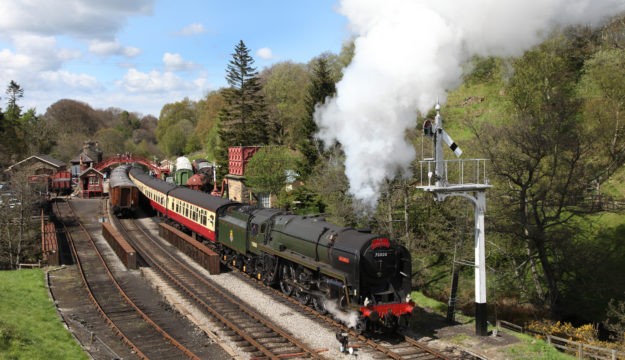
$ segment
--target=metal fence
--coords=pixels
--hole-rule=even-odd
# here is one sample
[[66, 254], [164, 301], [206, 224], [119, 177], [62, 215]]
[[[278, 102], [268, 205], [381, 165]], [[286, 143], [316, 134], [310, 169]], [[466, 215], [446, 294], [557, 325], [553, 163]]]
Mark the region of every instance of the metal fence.
[[[487, 165], [488, 159], [451, 159], [443, 161], [443, 172], [441, 181], [446, 185], [488, 185], [489, 181], [487, 175]], [[436, 167], [436, 161], [432, 159], [427, 159], [419, 162], [419, 174], [417, 178], [419, 179], [418, 187], [430, 186], [434, 186], [436, 181], [434, 174]]]

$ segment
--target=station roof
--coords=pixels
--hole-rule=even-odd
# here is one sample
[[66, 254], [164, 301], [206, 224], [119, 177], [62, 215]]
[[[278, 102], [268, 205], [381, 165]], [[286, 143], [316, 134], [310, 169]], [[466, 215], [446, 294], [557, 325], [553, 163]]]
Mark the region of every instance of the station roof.
[[94, 168], [91, 167], [86, 169], [79, 174], [79, 177], [82, 177], [87, 174], [91, 172], [93, 172], [100, 176], [100, 177], [104, 177], [104, 175], [103, 173], [99, 171]]
[[41, 155], [34, 155], [27, 158], [10, 166], [5, 170], [6, 172], [11, 171], [16, 167], [18, 167], [23, 164], [34, 160], [45, 163], [57, 169], [65, 167], [66, 163], [59, 160], [53, 158], [47, 155], [39, 154]]

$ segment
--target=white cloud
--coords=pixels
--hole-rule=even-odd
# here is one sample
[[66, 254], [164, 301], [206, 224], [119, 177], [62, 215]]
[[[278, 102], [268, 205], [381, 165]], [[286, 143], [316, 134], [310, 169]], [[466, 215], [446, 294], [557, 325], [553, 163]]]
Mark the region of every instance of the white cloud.
[[207, 31], [203, 25], [203, 24], [198, 23], [194, 23], [185, 27], [181, 30], [175, 33], [175, 35], [180, 36], [189, 36], [201, 34], [207, 32]]
[[113, 41], [105, 41], [95, 40], [90, 43], [89, 47], [89, 51], [97, 55], [102, 57], [106, 57], [116, 55], [122, 56], [128, 58], [132, 58], [140, 54], [141, 50], [135, 47], [127, 46], [123, 46], [117, 38]]
[[270, 60], [278, 58], [274, 56], [271, 49], [267, 47], [263, 47], [257, 51], [256, 55], [260, 57], [264, 60]]
[[77, 58], [81, 56], [80, 51], [73, 49], [61, 48], [57, 47], [57, 43], [55, 37], [45, 37], [33, 35], [21, 35], [12, 37], [15, 44], [16, 51], [14, 52], [9, 49], [4, 49], [0, 50], [0, 60], [4, 71], [10, 70], [33, 73], [39, 71], [56, 70], [60, 68], [63, 63]]
[[168, 52], [163, 55], [162, 61], [164, 62], [166, 71], [187, 71], [196, 69], [200, 66], [197, 64], [183, 59], [181, 55], [177, 53], [173, 54]]
[[125, 25], [127, 16], [136, 15], [147, 15], [152, 13], [154, 0], [95, 1], [89, 0], [64, 0], [48, 1], [9, 0], [0, 2], [0, 36], [6, 36], [16, 32], [46, 35], [54, 35], [59, 34], [72, 35], [82, 38], [92, 38], [111, 39], [117, 31]]
[[59, 71], [46, 71], [39, 74], [43, 84], [54, 84], [53, 88], [70, 90], [73, 91], [84, 91], [91, 92], [95, 90], [102, 89], [102, 86], [95, 77], [84, 74], [73, 74], [63, 70]]
[[161, 72], [154, 70], [149, 73], [145, 73], [138, 71], [135, 69], [130, 69], [124, 76], [122, 80], [117, 82], [117, 85], [131, 92], [163, 92], [187, 90], [193, 90], [196, 86], [191, 82], [186, 81], [171, 72]]

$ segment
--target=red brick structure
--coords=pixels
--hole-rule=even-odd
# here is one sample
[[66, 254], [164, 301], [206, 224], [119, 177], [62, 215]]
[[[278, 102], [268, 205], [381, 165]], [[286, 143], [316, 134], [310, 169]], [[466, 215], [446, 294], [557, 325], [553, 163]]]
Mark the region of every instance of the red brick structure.
[[249, 161], [253, 156], [261, 147], [259, 146], [241, 146], [237, 147], [231, 147], [228, 149], [229, 157], [229, 174], [243, 176], [245, 173], [245, 169]]
[[81, 198], [101, 197], [103, 194], [103, 182], [104, 174], [97, 170], [93, 168], [88, 168], [82, 172], [79, 176], [79, 187], [81, 194]]

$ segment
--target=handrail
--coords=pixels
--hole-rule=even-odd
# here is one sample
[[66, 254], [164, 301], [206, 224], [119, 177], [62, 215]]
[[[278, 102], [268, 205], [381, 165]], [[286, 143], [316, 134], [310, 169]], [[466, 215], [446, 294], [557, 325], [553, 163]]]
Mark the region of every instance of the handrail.
[[160, 165], [144, 156], [140, 154], [117, 154], [115, 155], [111, 155], [94, 166], [95, 169], [99, 171], [113, 164], [120, 163], [125, 163], [138, 162], [149, 167], [151, 169], [155, 171], [159, 174], [164, 173], [169, 173], [169, 168], [165, 167], [160, 167]]
[[[438, 180], [448, 185], [489, 185], [489, 180], [487, 174], [487, 168], [486, 164], [490, 159], [451, 159], [443, 161], [443, 173]], [[434, 186], [437, 180], [434, 175], [436, 168], [436, 162], [433, 158], [419, 161], [419, 182], [416, 187], [429, 187]]]

